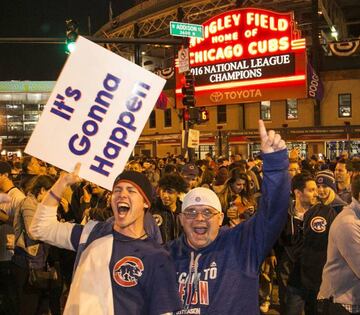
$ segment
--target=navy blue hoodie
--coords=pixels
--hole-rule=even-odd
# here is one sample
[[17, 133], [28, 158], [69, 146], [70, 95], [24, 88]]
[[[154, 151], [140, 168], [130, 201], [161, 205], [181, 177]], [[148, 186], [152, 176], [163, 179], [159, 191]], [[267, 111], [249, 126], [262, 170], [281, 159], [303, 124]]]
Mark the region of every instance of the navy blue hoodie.
[[261, 264], [270, 251], [286, 222], [290, 191], [290, 180], [288, 174], [288, 161], [287, 150], [284, 150], [263, 155], [263, 162], [264, 176], [262, 186], [262, 195], [256, 215], [247, 221], [231, 229], [220, 231], [216, 239], [209, 245], [199, 250], [195, 250], [188, 245], [184, 235], [167, 245], [175, 262], [180, 296], [183, 302], [183, 310], [175, 314], [211, 314], [215, 315], [246, 314], [250, 315], [259, 314], [258, 297], [258, 275]]

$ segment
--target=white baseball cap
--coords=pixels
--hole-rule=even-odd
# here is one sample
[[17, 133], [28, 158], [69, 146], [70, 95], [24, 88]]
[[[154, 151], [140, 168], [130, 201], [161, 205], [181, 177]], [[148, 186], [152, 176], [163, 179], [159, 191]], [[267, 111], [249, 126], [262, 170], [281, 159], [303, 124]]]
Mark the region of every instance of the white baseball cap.
[[220, 212], [222, 212], [222, 209], [220, 201], [218, 197], [215, 192], [207, 188], [202, 187], [198, 187], [189, 191], [185, 196], [183, 200], [181, 211], [183, 212], [187, 207], [198, 205], [209, 206], [215, 209]]

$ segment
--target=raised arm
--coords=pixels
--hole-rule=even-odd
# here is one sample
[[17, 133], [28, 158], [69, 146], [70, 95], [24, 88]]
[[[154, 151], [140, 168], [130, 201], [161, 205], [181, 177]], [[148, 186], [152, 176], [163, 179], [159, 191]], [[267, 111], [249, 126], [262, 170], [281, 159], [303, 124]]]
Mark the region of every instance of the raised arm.
[[79, 176], [78, 175], [80, 170], [81, 164], [77, 163], [75, 167], [73, 172], [69, 173], [67, 173], [63, 172], [44, 198], [42, 202], [42, 205], [51, 207], [58, 206], [60, 202], [61, 198], [67, 187], [72, 185], [80, 181], [81, 180]]
[[73, 230], [75, 229], [80, 230], [75, 235], [80, 235], [81, 226], [72, 223], [64, 222], [58, 222], [57, 217], [57, 208], [61, 200], [63, 194], [67, 187], [81, 180], [78, 175], [80, 167], [78, 163], [72, 173], [62, 173], [57, 181], [47, 193], [42, 202], [38, 206], [30, 227], [30, 232], [34, 238], [41, 240], [55, 246], [73, 250], [77, 249], [76, 248]]
[[288, 173], [288, 156], [285, 141], [273, 129], [267, 132], [263, 121], [259, 119], [259, 130], [261, 141], [261, 146], [263, 161], [263, 181], [261, 189], [262, 195], [260, 200], [260, 204], [258, 208], [258, 215], [257, 230], [263, 230], [262, 240], [263, 248], [259, 248], [261, 254], [264, 255], [263, 258], [267, 255], [280, 233], [286, 221], [290, 192], [290, 181]]
[[253, 260], [253, 267], [252, 272], [257, 272], [263, 261], [269, 253], [276, 240], [279, 236], [285, 224], [290, 193], [290, 182], [288, 172], [288, 158], [285, 141], [277, 134], [273, 130], [267, 131], [262, 120], [259, 120], [259, 132], [261, 140], [261, 146], [263, 162], [263, 179], [261, 187], [261, 195], [256, 214], [250, 219], [239, 225], [239, 231], [243, 230], [239, 235], [241, 238], [240, 242], [242, 251], [249, 251], [249, 256], [243, 254], [239, 259], [244, 259], [243, 264], [248, 265], [248, 259]]

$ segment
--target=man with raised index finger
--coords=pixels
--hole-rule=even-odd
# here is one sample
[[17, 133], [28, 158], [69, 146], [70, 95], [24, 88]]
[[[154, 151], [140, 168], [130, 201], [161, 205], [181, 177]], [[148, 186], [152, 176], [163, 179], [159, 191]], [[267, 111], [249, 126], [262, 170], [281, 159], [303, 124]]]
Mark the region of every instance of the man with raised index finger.
[[253, 315], [259, 313], [258, 298], [258, 275], [261, 264], [268, 254], [279, 235], [286, 221], [290, 190], [290, 184], [288, 172], [288, 159], [286, 146], [280, 135], [271, 130], [267, 133], [264, 123], [260, 119], [259, 124], [263, 162], [264, 179], [262, 185], [262, 194], [257, 213], [249, 220], [231, 229], [225, 230], [219, 230], [224, 216], [219, 199], [213, 191], [205, 188], [196, 188], [187, 193], [183, 201], [180, 218], [185, 234], [167, 245], [175, 261], [180, 298], [182, 302], [182, 310], [175, 314], [246, 314]]

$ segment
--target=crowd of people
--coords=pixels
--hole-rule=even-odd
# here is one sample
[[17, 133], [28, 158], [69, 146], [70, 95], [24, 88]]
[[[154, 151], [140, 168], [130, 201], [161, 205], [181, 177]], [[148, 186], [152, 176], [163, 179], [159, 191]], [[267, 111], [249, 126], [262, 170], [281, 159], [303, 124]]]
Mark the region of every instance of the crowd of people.
[[[72, 173], [66, 173], [31, 156], [20, 159], [16, 156], [0, 161], [0, 195], [1, 201], [0, 218], [0, 282], [0, 314], [53, 314], [211, 314], [222, 315], [266, 313], [271, 305], [273, 284], [277, 283], [279, 291], [280, 314], [290, 315], [333, 314], [359, 314], [360, 308], [360, 157], [350, 157], [345, 153], [333, 162], [317, 156], [302, 158], [297, 150], [287, 151], [285, 143], [280, 136], [272, 131], [267, 132], [261, 120], [259, 124], [262, 154], [249, 158], [237, 154], [229, 158], [206, 155], [204, 160], [187, 161], [181, 156], [168, 155], [162, 158], [134, 156], [127, 163], [125, 171], [116, 178], [111, 192], [93, 183], [81, 180], [78, 175], [81, 165], [77, 165]], [[43, 288], [31, 281], [39, 270], [52, 275]]]

